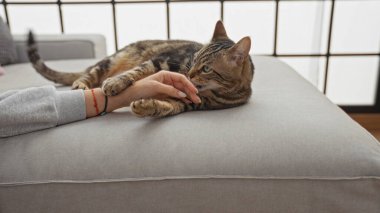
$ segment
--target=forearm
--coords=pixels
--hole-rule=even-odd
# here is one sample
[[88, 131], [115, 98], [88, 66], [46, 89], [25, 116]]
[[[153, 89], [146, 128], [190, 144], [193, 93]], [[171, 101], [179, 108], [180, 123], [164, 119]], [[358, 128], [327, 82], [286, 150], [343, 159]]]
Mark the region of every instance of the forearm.
[[[86, 117], [88, 118], [96, 116], [100, 114], [105, 108], [105, 102], [106, 98], [101, 89], [99, 88], [95, 88], [92, 93], [92, 90], [85, 90], [84, 93], [86, 108]], [[127, 106], [134, 100], [137, 93], [134, 88], [133, 86], [124, 91], [123, 90], [123, 95], [113, 96], [109, 96], [108, 98], [106, 110], [107, 113], [115, 110], [122, 107]], [[97, 110], [96, 108], [98, 108], [98, 112]]]
[[84, 119], [86, 118], [85, 101], [83, 91], [65, 91], [59, 92], [52, 86], [44, 86], [14, 91], [10, 91], [0, 94], [0, 137], [6, 137], [29, 132], [52, 127], [62, 124]]
[[116, 96], [108, 97], [108, 102], [106, 107], [105, 104], [106, 98], [100, 88], [83, 91], [81, 90], [57, 92], [54, 86], [38, 87], [15, 91], [10, 91], [0, 94], [0, 137], [6, 137], [38, 130], [52, 127], [63, 124], [72, 122], [99, 115], [105, 108], [107, 113], [122, 107], [129, 106], [132, 101], [144, 98], [154, 98], [171, 97], [179, 99], [183, 99], [187, 96], [182, 92], [187, 92], [191, 100], [195, 103], [200, 103], [200, 98], [196, 95], [197, 91], [193, 84], [182, 75], [163, 71], [136, 82], [126, 90]]

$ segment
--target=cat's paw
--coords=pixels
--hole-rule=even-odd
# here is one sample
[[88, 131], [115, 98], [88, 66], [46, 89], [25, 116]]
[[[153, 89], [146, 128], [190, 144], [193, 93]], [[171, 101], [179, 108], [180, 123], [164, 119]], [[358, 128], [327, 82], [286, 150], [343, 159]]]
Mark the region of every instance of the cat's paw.
[[73, 90], [80, 89], [85, 90], [90, 89], [90, 86], [86, 83], [80, 80], [77, 80], [73, 82], [72, 87]]
[[173, 106], [169, 103], [170, 102], [153, 99], [143, 99], [136, 101], [132, 102], [130, 106], [133, 113], [138, 116], [141, 117], [156, 117], [154, 118], [164, 117], [170, 114], [173, 110]]
[[103, 82], [102, 86], [102, 90], [105, 95], [110, 96], [114, 96], [118, 94], [130, 86], [134, 83], [134, 79], [125, 75], [121, 75], [123, 76], [117, 76], [109, 78], [108, 78]]

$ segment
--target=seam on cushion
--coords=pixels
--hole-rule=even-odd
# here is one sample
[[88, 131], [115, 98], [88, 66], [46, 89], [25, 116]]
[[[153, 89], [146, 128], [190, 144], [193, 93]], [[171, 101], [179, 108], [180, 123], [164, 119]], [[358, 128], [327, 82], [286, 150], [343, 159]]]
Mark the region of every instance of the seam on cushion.
[[380, 177], [374, 176], [347, 177], [273, 177], [269, 176], [265, 177], [245, 176], [216, 175], [203, 175], [201, 176], [173, 176], [155, 177], [133, 178], [112, 179], [96, 180], [52, 180], [36, 181], [14, 182], [4, 183], [0, 183], [0, 187], [12, 186], [29, 185], [51, 184], [55, 183], [62, 184], [81, 184], [104, 183], [131, 182], [150, 181], [155, 181], [178, 180], [201, 179], [230, 179], [263, 180], [299, 180], [322, 181], [346, 181], [369, 180], [379, 180], [380, 182]]

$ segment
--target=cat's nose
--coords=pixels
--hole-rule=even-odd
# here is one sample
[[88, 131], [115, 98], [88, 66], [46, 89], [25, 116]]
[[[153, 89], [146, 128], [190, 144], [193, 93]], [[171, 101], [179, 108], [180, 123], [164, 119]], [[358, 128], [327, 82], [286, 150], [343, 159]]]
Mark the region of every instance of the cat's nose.
[[192, 79], [195, 75], [195, 73], [191, 71], [187, 73], [186, 76], [190, 79]]
[[198, 90], [202, 88], [204, 86], [200, 85], [199, 84], [196, 80], [195, 78], [190, 78], [190, 80], [192, 83]]

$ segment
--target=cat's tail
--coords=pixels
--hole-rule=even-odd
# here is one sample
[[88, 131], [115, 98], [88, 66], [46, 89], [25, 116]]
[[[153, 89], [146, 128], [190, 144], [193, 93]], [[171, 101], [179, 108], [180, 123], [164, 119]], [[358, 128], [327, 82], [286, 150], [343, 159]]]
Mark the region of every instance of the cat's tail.
[[36, 43], [34, 37], [33, 33], [30, 31], [28, 35], [27, 47], [27, 51], [28, 57], [33, 66], [36, 70], [39, 73], [47, 79], [53, 81], [53, 82], [65, 85], [72, 85], [73, 82], [83, 75], [83, 72], [71, 72], [73, 73], [63, 72], [57, 71], [50, 68], [49, 68], [41, 58], [38, 52], [38, 48]]

